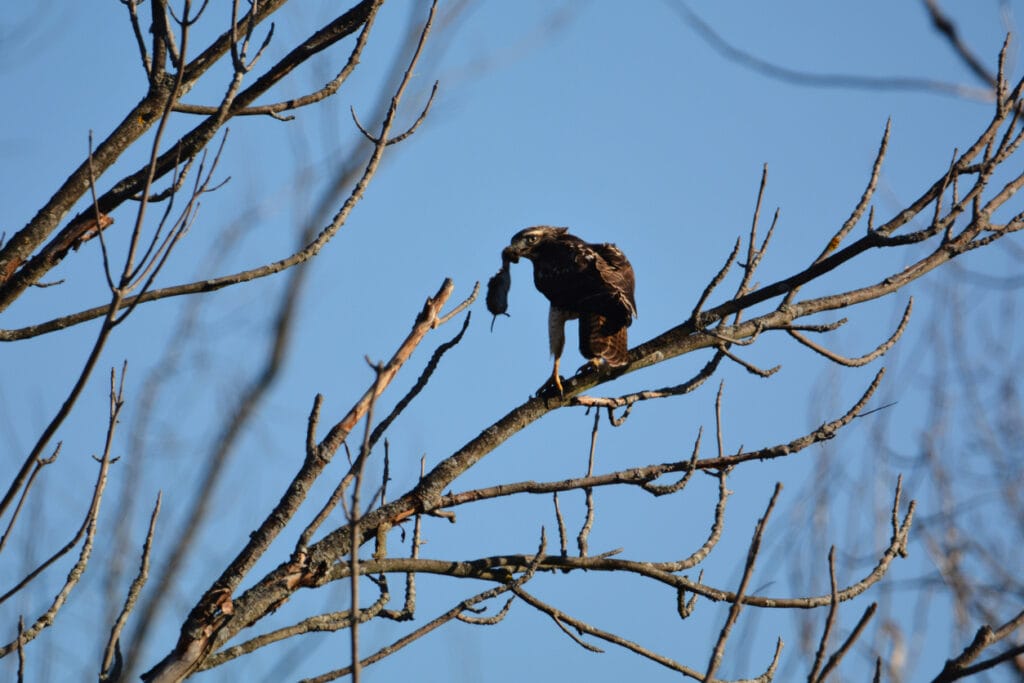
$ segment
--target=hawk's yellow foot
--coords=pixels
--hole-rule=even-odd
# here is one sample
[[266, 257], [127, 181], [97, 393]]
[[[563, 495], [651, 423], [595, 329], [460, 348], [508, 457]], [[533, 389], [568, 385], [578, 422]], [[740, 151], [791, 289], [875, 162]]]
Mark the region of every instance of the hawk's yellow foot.
[[559, 396], [564, 396], [564, 391], [559, 372], [560, 359], [555, 358], [552, 375], [550, 382], [556, 387]]

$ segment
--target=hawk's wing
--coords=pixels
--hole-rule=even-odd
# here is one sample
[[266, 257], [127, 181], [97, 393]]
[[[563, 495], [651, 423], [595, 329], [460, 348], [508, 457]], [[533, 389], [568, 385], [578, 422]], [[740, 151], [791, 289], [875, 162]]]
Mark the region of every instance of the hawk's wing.
[[627, 328], [636, 314], [635, 293], [635, 277], [633, 269], [626, 257], [613, 243], [586, 244], [596, 276], [600, 298], [603, 303], [598, 312], [591, 311], [582, 314], [579, 323], [579, 348], [583, 356], [591, 359], [600, 358], [613, 367], [624, 365], [628, 359]]
[[638, 316], [635, 301], [635, 277], [633, 269], [626, 257], [614, 244], [607, 243], [589, 245], [600, 258], [595, 259], [595, 267], [608, 296], [624, 313], [624, 325], [629, 326], [632, 318]]

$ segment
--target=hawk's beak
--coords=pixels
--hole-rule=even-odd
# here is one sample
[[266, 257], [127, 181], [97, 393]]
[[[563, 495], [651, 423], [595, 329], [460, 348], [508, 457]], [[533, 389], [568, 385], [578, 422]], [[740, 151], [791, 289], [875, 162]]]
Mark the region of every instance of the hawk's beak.
[[514, 250], [512, 246], [508, 246], [503, 249], [501, 254], [503, 261], [514, 263], [518, 263], [519, 257], [518, 251]]

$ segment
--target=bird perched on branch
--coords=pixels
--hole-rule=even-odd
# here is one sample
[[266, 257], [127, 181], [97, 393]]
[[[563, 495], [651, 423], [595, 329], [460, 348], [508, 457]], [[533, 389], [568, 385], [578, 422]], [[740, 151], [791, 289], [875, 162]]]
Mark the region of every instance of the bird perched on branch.
[[579, 350], [588, 361], [588, 366], [598, 369], [626, 365], [628, 358], [627, 328], [636, 315], [634, 270], [626, 257], [613, 243], [590, 244], [571, 234], [563, 227], [538, 226], [527, 228], [514, 235], [509, 246], [502, 251], [502, 270], [489, 281], [487, 300], [488, 308], [493, 315], [504, 314], [507, 308], [507, 293], [511, 283], [508, 265], [526, 257], [533, 262], [535, 287], [550, 300], [549, 325], [549, 340], [554, 362], [550, 383], [562, 394], [563, 390], [558, 368], [565, 341], [564, 325], [567, 320], [579, 319]]

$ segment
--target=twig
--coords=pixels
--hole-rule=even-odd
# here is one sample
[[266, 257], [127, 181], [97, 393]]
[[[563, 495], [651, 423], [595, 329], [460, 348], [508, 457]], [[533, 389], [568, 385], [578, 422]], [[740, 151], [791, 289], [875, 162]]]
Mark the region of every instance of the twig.
[[716, 396], [715, 403], [716, 440], [717, 444], [717, 454], [720, 459], [724, 458], [725, 454], [723, 440], [722, 415], [721, 406], [722, 408], [722, 400], [724, 389], [724, 378], [720, 383]]
[[[128, 10], [130, 23], [133, 31], [140, 54], [142, 64], [148, 78], [152, 79], [152, 74], [153, 66], [148, 53], [136, 8], [141, 0], [121, 0]], [[151, 85], [153, 80], [150, 80]]]
[[121, 611], [112, 627], [100, 667], [100, 681], [119, 681], [123, 672], [120, 669], [121, 660], [120, 649], [120, 636], [148, 578], [152, 545], [155, 534], [155, 529], [161, 506], [162, 498], [162, 491], [157, 496], [151, 515], [148, 530], [144, 543], [138, 572], [130, 587]]
[[858, 639], [873, 616], [877, 608], [877, 603], [872, 603], [865, 611], [851, 633], [843, 643], [829, 659], [822, 670], [820, 676], [817, 680], [824, 683], [853, 645]]
[[767, 369], [760, 368], [740, 358], [728, 350], [725, 345], [721, 345], [717, 348], [721, 353], [738, 364], [752, 374], [765, 378], [769, 377], [777, 372], [781, 369], [781, 365], [777, 365]]
[[[352, 615], [349, 609], [311, 616], [297, 623], [257, 636], [235, 646], [229, 647], [210, 656], [199, 669], [200, 671], [210, 669], [274, 643], [310, 632], [333, 632], [353, 628]], [[360, 624], [375, 618], [381, 612], [391, 596], [383, 589], [373, 604], [361, 611]]]
[[996, 656], [972, 665], [985, 649], [1013, 633], [1024, 624], [1024, 612], [1023, 610], [1006, 623], [995, 629], [988, 625], [980, 627], [971, 643], [956, 657], [947, 661], [942, 671], [931, 683], [948, 683], [987, 669], [1009, 660], [1024, 652], [1024, 645], [1017, 645]]
[[[570, 616], [547, 603], [540, 600], [519, 586], [513, 590], [518, 597], [535, 608], [551, 617], [561, 630], [582, 646], [591, 651], [601, 652], [600, 649], [584, 641], [568, 630], [565, 626], [570, 626], [578, 632], [593, 636], [627, 649], [667, 668], [699, 681], [709, 680], [697, 671], [680, 663], [615, 634], [595, 627], [583, 621]], [[781, 647], [781, 640], [768, 673], [746, 683], [766, 683], [771, 680]]]
[[[444, 355], [455, 346], [461, 342], [471, 320], [471, 311], [464, 318], [461, 328], [453, 338], [441, 344], [437, 347], [411, 389], [397, 402], [392, 410], [375, 428], [370, 438], [371, 447], [377, 442], [393, 422], [422, 390], [428, 383]], [[452, 312], [438, 318], [435, 323], [435, 327], [445, 323], [451, 319], [456, 311], [462, 310], [474, 300], [477, 294], [476, 287], [468, 298], [459, 303]]]
[[[695, 592], [687, 601], [686, 596], [686, 590], [682, 588], [677, 590], [677, 613], [681, 619], [686, 619], [693, 614], [698, 596]], [[702, 582], [703, 574], [703, 569], [698, 576], [698, 583]]]
[[18, 683], [23, 683], [24, 681], [26, 659], [24, 651], [24, 616], [19, 614], [18, 625], [17, 650], [18, 658]]
[[[413, 133], [425, 117], [438, 87], [436, 81], [430, 97], [418, 118], [408, 130], [392, 139], [389, 134], [400, 102], [417, 64], [422, 54], [426, 41], [431, 29], [436, 12], [437, 1], [433, 0], [432, 4], [418, 42], [405, 75], [392, 98], [390, 106], [382, 124], [380, 134], [375, 137], [371, 135], [356, 121], [358, 128], [379, 149], [405, 138]], [[352, 114], [355, 121], [355, 113], [353, 108]]]
[[[585, 520], [577, 537], [577, 545], [581, 557], [586, 557], [588, 552], [588, 539], [594, 520], [594, 509], [593, 490], [589, 487], [584, 487], [586, 516]], [[596, 448], [600, 419], [600, 412], [596, 411], [594, 417], [594, 422], [591, 434], [586, 477], [591, 477], [593, 473]]]
[[893, 334], [884, 342], [867, 354], [857, 357], [846, 357], [829, 350], [791, 328], [785, 329], [792, 337], [805, 346], [838, 364], [849, 367], [859, 367], [869, 363], [885, 354], [900, 338], [906, 329], [913, 308], [913, 298], [911, 297], [908, 302], [901, 320]]
[[63, 442], [58, 442], [51, 457], [38, 459], [31, 473], [22, 490], [17, 504], [14, 509], [7, 527], [2, 537], [0, 537], [0, 551], [2, 551], [20, 514], [29, 493], [40, 471], [46, 466], [53, 463], [59, 455]]
[[[586, 395], [578, 395], [571, 398], [570, 405], [604, 407], [610, 409], [626, 406], [628, 412], [634, 404], [640, 401], [665, 398], [687, 394], [692, 392], [701, 386], [713, 375], [724, 355], [721, 351], [717, 351], [714, 355], [695, 376], [683, 383], [673, 386], [656, 389], [644, 390], [618, 397], [594, 397]], [[625, 413], [620, 420], [626, 418]]]
[[721, 663], [726, 643], [742, 608], [742, 601], [750, 581], [766, 524], [775, 504], [782, 487], [781, 483], [777, 483], [772, 496], [764, 514], [758, 522], [748, 552], [744, 572], [726, 621], [721, 630], [704, 677], [704, 681], [711, 681]]
[[936, 0], [923, 0], [931, 18], [934, 28], [946, 38], [952, 48], [961, 58], [973, 73], [983, 82], [994, 88], [998, 80], [986, 68], [983, 63], [969, 48], [961, 39], [954, 22], [941, 10]]
[[706, 286], [694, 307], [692, 312], [690, 318], [694, 325], [698, 329], [702, 329], [703, 325], [700, 319], [702, 308], [714, 290], [725, 278], [736, 259], [738, 255], [741, 244], [741, 239], [737, 238], [732, 251], [722, 267]]
[[414, 122], [406, 131], [386, 141], [388, 145], [399, 143], [403, 141], [414, 133], [419, 127], [425, 119], [428, 114], [437, 92], [439, 84], [436, 80], [433, 85], [429, 96], [427, 102]]
[[370, 364], [375, 373], [375, 383], [371, 392], [371, 399], [366, 412], [364, 437], [360, 453], [357, 460], [350, 501], [349, 523], [353, 540], [350, 559], [351, 579], [350, 583], [351, 619], [350, 640], [353, 683], [358, 683], [361, 679], [361, 669], [359, 655], [359, 625], [360, 621], [359, 592], [359, 550], [361, 543], [360, 514], [361, 516], [360, 502], [361, 486], [366, 463], [369, 458], [371, 446], [370, 441], [373, 415], [376, 398], [380, 392], [380, 384], [384, 371], [384, 363]]
[[785, 82], [808, 87], [841, 88], [872, 90], [918, 91], [984, 101], [988, 101], [992, 98], [990, 90], [929, 79], [909, 77], [878, 77], [833, 73], [812, 73], [777, 65], [755, 56], [729, 43], [707, 23], [700, 18], [684, 3], [672, 3], [668, 6], [677, 11], [685, 21], [695, 27], [695, 34], [727, 59], [767, 76]]
[[702, 425], [699, 429], [691, 454], [690, 465], [681, 478], [674, 483], [669, 485], [660, 485], [649, 482], [644, 482], [641, 484], [642, 488], [656, 496], [660, 496], [672, 494], [682, 490], [689, 481], [696, 468], [695, 466], [699, 455], [702, 435], [703, 431]]
[[558, 498], [558, 492], [556, 491], [552, 494], [557, 527], [558, 528], [560, 552], [563, 557], [568, 555], [567, 546], [567, 534], [565, 522], [560, 509]]
[[[780, 211], [776, 210], [769, 230], [761, 246], [757, 248], [757, 230], [763, 198], [767, 183], [768, 165], [764, 163], [748, 240], [747, 261], [743, 264], [744, 274], [736, 290], [735, 296], [741, 296], [748, 291], [755, 272], [767, 250], [768, 245], [774, 233]], [[742, 310], [735, 312], [734, 324], [740, 320]]]
[[729, 469], [725, 468], [718, 471], [716, 475], [718, 479], [718, 499], [716, 503], [714, 517], [708, 537], [702, 545], [688, 557], [677, 562], [667, 562], [653, 563], [657, 568], [672, 572], [682, 571], [693, 567], [705, 560], [720, 539], [724, 528], [724, 517], [727, 499], [732, 492], [726, 487], [726, 480]]
[[838, 608], [837, 589], [838, 591], [835, 569], [835, 545], [830, 548], [828, 557], [829, 573], [832, 600], [816, 653], [812, 668], [808, 676], [808, 683], [825, 682], [824, 675], [819, 676], [828, 645], [829, 638], [834, 627]]
[[[457, 614], [456, 619], [465, 623], [476, 625], [483, 625], [487, 626], [496, 624], [503, 620], [510, 610], [515, 598], [511, 596], [505, 603], [501, 609], [496, 614], [489, 617], [472, 617], [465, 614]], [[467, 608], [467, 611], [473, 611], [472, 608]]]
[[[440, 627], [458, 617], [461, 613], [486, 600], [491, 599], [511, 590], [513, 584], [505, 584], [484, 591], [462, 601], [449, 610], [436, 617], [427, 623], [363, 659], [361, 665], [366, 667], [391, 655], [423, 637]], [[315, 677], [305, 679], [300, 683], [325, 683], [349, 675], [352, 667], [345, 667], [340, 669], [328, 672]], [[209, 659], [212, 663], [217, 655]], [[210, 666], [222, 663], [220, 660]]]
[[882, 165], [886, 156], [891, 132], [892, 124], [891, 117], [886, 123], [882, 138], [870, 173], [867, 185], [860, 199], [848, 218], [830, 240], [814, 262], [819, 262], [830, 253], [834, 251], [861, 219], [865, 211], [869, 206], [877, 186]]

